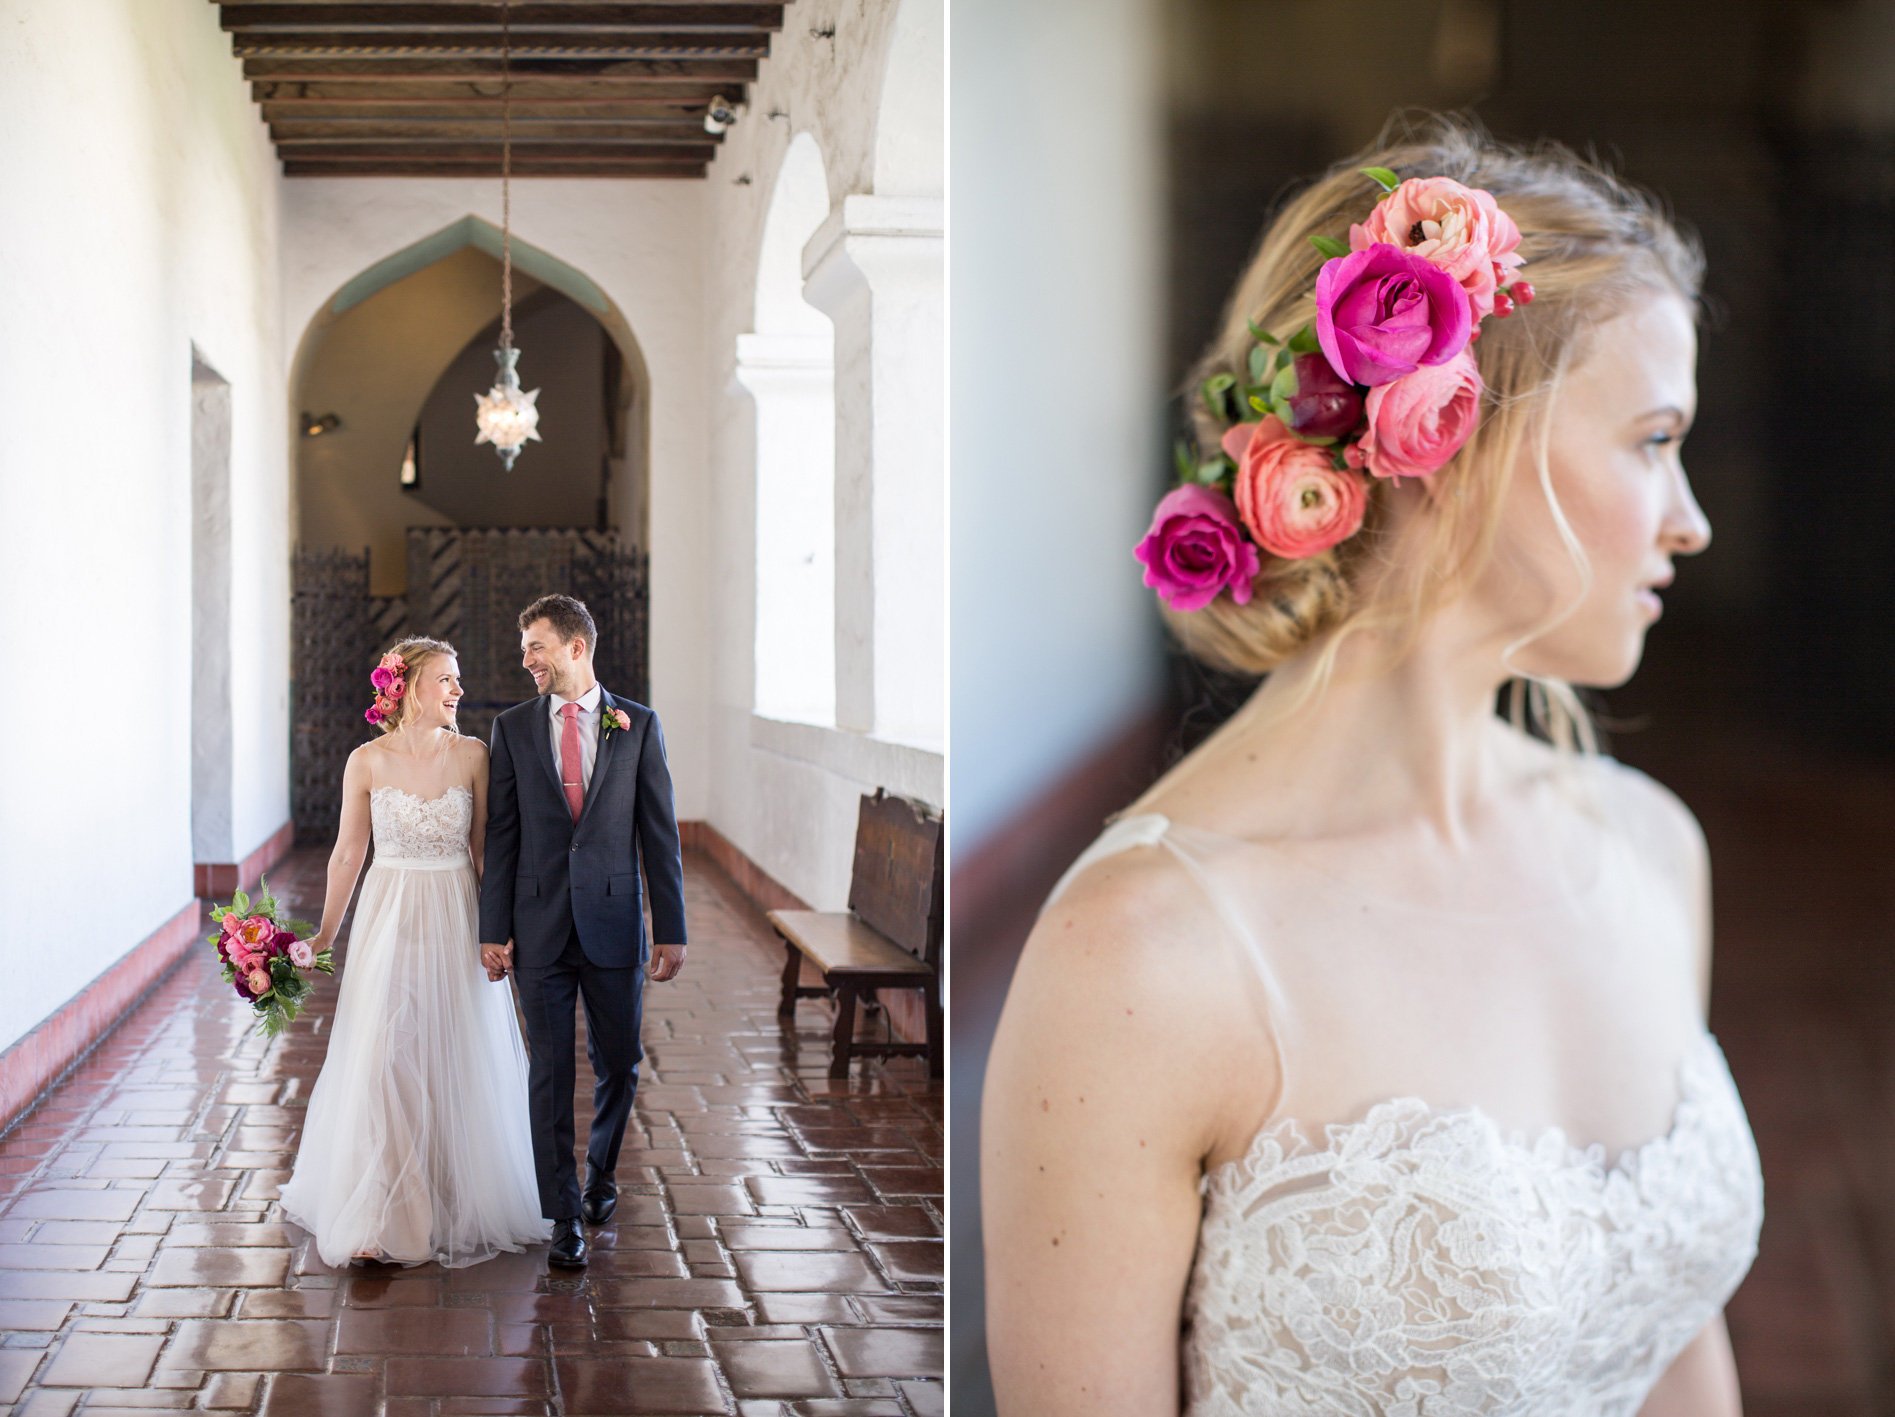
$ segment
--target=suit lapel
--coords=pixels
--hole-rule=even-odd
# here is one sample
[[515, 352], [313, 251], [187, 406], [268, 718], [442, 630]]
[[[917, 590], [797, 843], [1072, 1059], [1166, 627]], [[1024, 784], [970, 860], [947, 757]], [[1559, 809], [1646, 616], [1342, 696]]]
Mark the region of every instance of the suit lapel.
[[544, 770], [555, 795], [563, 805], [565, 800], [558, 767], [554, 760], [550, 740], [550, 699], [541, 699], [536, 701], [533, 713], [528, 716], [533, 750]]
[[617, 707], [616, 699], [601, 687], [598, 718], [598, 739], [593, 769], [578, 822], [583, 823], [601, 789], [601, 784], [617, 742], [624, 734], [625, 730], [615, 729], [608, 733], [605, 729], [607, 714]]

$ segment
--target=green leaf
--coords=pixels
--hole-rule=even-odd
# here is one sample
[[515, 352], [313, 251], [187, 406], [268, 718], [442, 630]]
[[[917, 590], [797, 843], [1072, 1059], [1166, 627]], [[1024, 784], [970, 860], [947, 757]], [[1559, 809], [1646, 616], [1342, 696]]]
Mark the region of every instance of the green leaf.
[[1286, 348], [1278, 350], [1274, 367], [1274, 371], [1280, 371], [1288, 367], [1292, 363], [1294, 356], [1293, 352]]
[[1319, 352], [1321, 346], [1313, 325], [1305, 324], [1289, 341], [1287, 347], [1292, 353], [1300, 355]]
[[316, 932], [316, 926], [306, 921], [292, 919], [279, 922], [280, 928], [284, 929], [299, 937], [313, 936]]
[[1265, 373], [1270, 357], [1268, 349], [1260, 344], [1250, 350], [1247, 362], [1247, 367], [1250, 379], [1254, 382], [1261, 382], [1265, 377]]
[[1174, 442], [1174, 467], [1180, 482], [1189, 481], [1193, 475], [1194, 467], [1189, 448], [1183, 439], [1179, 439]]
[[1391, 170], [1384, 167], [1368, 167], [1361, 170], [1363, 174], [1382, 186], [1385, 191], [1392, 191], [1401, 184], [1398, 175]]
[[1201, 485], [1213, 486], [1223, 481], [1230, 473], [1230, 465], [1226, 459], [1221, 457], [1199, 464], [1195, 478]]
[[1314, 446], [1325, 447], [1334, 445], [1338, 441], [1335, 437], [1326, 435], [1318, 436], [1304, 435], [1300, 433], [1296, 435], [1304, 442]]
[[1263, 400], [1253, 395], [1249, 400], [1250, 405], [1258, 414], [1269, 415], [1272, 411], [1271, 406]]
[[1313, 233], [1308, 239], [1318, 252], [1327, 258], [1333, 259], [1349, 255], [1349, 249], [1347, 245], [1330, 236]]
[[1207, 378], [1201, 386], [1201, 395], [1208, 409], [1214, 417], [1221, 418], [1228, 416], [1221, 396], [1236, 384], [1235, 377], [1227, 372], [1221, 372]]
[[1271, 385], [1270, 396], [1272, 404], [1280, 404], [1297, 394], [1300, 387], [1293, 365], [1284, 367], [1278, 371]]
[[240, 915], [248, 915], [250, 911], [250, 904], [249, 897], [242, 889], [238, 889], [233, 896], [233, 901], [230, 909]]
[[1252, 337], [1262, 344], [1274, 347], [1279, 343], [1278, 339], [1270, 332], [1261, 328], [1253, 321], [1247, 321], [1247, 325]]

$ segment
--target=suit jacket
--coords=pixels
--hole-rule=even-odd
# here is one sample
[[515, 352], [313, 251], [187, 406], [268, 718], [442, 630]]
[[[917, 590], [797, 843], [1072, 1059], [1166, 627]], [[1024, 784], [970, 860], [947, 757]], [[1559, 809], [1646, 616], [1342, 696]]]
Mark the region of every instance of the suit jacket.
[[[575, 824], [563, 794], [551, 745], [547, 699], [539, 697], [504, 711], [493, 720], [484, 871], [479, 909], [480, 940], [494, 944], [514, 939], [516, 967], [545, 967], [558, 958], [575, 926], [587, 958], [604, 968], [642, 965], [650, 956], [641, 912], [640, 855], [651, 894], [653, 927], [659, 943], [686, 944], [680, 840], [659, 718], [651, 708], [602, 691], [599, 718], [602, 736], [579, 820]], [[610, 709], [624, 710], [631, 728], [602, 731]]]

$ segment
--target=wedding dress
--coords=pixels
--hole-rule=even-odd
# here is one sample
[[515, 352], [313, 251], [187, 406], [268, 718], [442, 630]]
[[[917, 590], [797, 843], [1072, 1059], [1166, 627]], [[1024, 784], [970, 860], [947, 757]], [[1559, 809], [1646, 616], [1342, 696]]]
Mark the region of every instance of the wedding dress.
[[528, 1109], [526, 1058], [508, 984], [490, 982], [479, 961], [475, 879], [469, 848], [473, 794], [459, 785], [431, 799], [385, 785], [369, 795], [374, 853], [355, 908], [326, 1058], [311, 1094], [293, 1174], [280, 1193], [287, 1217], [313, 1234], [324, 1263], [342, 1267], [358, 1252], [379, 1250], [391, 1262], [463, 1266], [550, 1239], [551, 1225], [540, 1213]]
[[[1447, 909], [1379, 897], [1312, 865], [1291, 846], [1238, 840], [1143, 813], [1114, 821], [1054, 890], [1098, 859], [1145, 846], [1167, 851], [1193, 879], [1234, 941], [1269, 1028], [1282, 1079], [1265, 1122], [1242, 1154], [1208, 1171], [1182, 1344], [1187, 1417], [1284, 1414], [1332, 1417], [1631, 1417], [1678, 1353], [1721, 1309], [1753, 1261], [1761, 1219], [1761, 1175], [1750, 1129], [1721, 1051], [1697, 1014], [1692, 927], [1676, 884], [1653, 878], [1662, 855], [1629, 811], [1631, 770], [1600, 759], [1574, 770], [1617, 821], [1601, 858], [1593, 830], [1590, 869], [1554, 898], [1491, 910]], [[1307, 922], [1311, 900], [1349, 927], [1299, 939], [1280, 903], [1295, 896]], [[1564, 1127], [1544, 1124], [1546, 1095], [1614, 1143], [1575, 1144]], [[1583, 860], [1583, 830], [1565, 838], [1549, 810], [1547, 846]]]

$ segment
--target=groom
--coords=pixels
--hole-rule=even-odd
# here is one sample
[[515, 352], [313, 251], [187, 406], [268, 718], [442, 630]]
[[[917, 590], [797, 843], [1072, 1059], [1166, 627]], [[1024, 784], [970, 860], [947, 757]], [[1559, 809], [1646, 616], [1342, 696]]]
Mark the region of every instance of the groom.
[[[579, 1219], [602, 1226], [616, 1208], [615, 1170], [634, 1097], [639, 1061], [643, 966], [657, 982], [675, 978], [684, 962], [686, 933], [679, 837], [659, 720], [652, 709], [606, 692], [593, 676], [597, 629], [584, 604], [557, 593], [535, 601], [519, 615], [523, 664], [535, 681], [538, 697], [498, 714], [492, 726], [489, 797], [479, 918], [482, 960], [492, 979], [515, 973], [530, 1052], [529, 1095], [541, 1213], [556, 1222], [548, 1262], [570, 1269], [586, 1265], [587, 1245]], [[594, 1104], [583, 1198], [574, 1162], [575, 999], [585, 1004]], [[650, 887], [655, 945], [645, 948], [639, 873], [640, 857]]]

